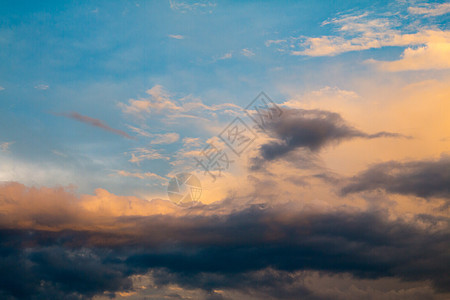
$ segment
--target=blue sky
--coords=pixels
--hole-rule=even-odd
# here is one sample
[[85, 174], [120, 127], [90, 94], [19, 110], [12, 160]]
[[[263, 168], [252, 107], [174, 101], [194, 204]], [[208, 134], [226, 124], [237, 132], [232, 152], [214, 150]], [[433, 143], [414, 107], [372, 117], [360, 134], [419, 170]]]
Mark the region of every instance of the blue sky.
[[[140, 137], [130, 140], [100, 129], [65, 118], [58, 114], [72, 112], [100, 120], [111, 127], [133, 134], [128, 126], [146, 127], [151, 134], [177, 133], [181, 138], [173, 144], [153, 146], [163, 153], [170, 154], [182, 147], [182, 137], [209, 138], [214, 134], [201, 128], [210, 126], [206, 122], [187, 127], [182, 123], [167, 125], [159, 118], [153, 117], [137, 122], [125, 114], [118, 104], [146, 96], [145, 91], [159, 85], [175, 99], [190, 97], [210, 106], [226, 102], [245, 107], [262, 89], [278, 102], [283, 102], [294, 92], [299, 93], [317, 90], [328, 86], [358, 92], [359, 87], [353, 82], [355, 78], [370, 77], [381, 82], [395, 80], [408, 81], [411, 75], [381, 74], [367, 60], [390, 61], [398, 59], [408, 44], [391, 45], [384, 47], [369, 47], [360, 51], [346, 51], [322, 55], [292, 54], [302, 50], [302, 43], [309, 38], [328, 36], [341, 36], [345, 39], [361, 36], [365, 31], [394, 30], [400, 35], [418, 32], [423, 26], [437, 30], [448, 30], [448, 14], [426, 17], [422, 14], [411, 14], [408, 10], [415, 3], [380, 1], [300, 1], [282, 5], [272, 1], [218, 2], [141, 1], [105, 2], [71, 2], [49, 1], [42, 2], [14, 1], [3, 4], [0, 30], [1, 58], [0, 74], [2, 122], [1, 142], [12, 142], [8, 156], [37, 168], [53, 167], [68, 170], [68, 178], [34, 179], [36, 184], [74, 184], [84, 192], [90, 192], [99, 185], [119, 193], [132, 193], [133, 188], [107, 179], [112, 170], [137, 170], [165, 176], [172, 170], [169, 161], [159, 159], [145, 162], [139, 166], [130, 163], [126, 153], [137, 147], [149, 147], [149, 141]], [[367, 21], [381, 20], [381, 24], [355, 31], [342, 32], [340, 20], [355, 16]], [[224, 125], [232, 118], [219, 112], [219, 116], [203, 116], [214, 123], [216, 118]], [[5, 179], [27, 176], [20, 173], [5, 175]], [[81, 168], [86, 175], [72, 177]]]

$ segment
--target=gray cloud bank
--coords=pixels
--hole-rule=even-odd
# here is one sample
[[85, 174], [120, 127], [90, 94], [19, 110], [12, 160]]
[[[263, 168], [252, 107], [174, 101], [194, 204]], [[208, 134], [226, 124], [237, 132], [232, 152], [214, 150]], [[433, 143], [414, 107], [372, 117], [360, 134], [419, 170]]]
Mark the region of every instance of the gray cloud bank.
[[416, 221], [427, 225], [422, 227], [400, 220], [389, 220], [388, 216], [379, 212], [354, 212], [338, 211], [323, 213], [307, 213], [293, 210], [287, 207], [262, 209], [253, 207], [223, 216], [176, 216], [125, 217], [117, 218], [115, 223], [130, 229], [108, 230], [69, 230], [53, 231], [4, 228], [0, 230], [0, 296], [4, 299], [46, 299], [50, 298], [83, 299], [108, 292], [113, 297], [117, 291], [133, 291], [130, 275], [143, 274], [152, 271], [157, 285], [177, 284], [186, 289], [201, 289], [211, 296], [216, 289], [233, 289], [249, 295], [257, 291], [270, 299], [323, 299], [310, 291], [300, 283], [293, 284], [295, 272], [307, 270], [323, 272], [327, 274], [349, 274], [358, 279], [391, 277], [407, 281], [430, 282], [437, 293], [450, 293], [450, 277], [448, 271], [450, 267], [450, 233], [447, 218], [424, 215], [416, 215]]

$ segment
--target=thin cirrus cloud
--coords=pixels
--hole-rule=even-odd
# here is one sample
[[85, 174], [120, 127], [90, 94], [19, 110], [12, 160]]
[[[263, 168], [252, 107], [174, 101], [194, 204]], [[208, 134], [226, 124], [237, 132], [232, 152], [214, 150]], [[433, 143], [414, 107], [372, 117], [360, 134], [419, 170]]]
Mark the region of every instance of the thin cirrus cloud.
[[76, 120], [83, 123], [87, 124], [91, 126], [97, 127], [109, 132], [122, 136], [128, 139], [134, 139], [134, 138], [124, 131], [117, 129], [115, 129], [106, 124], [102, 121], [101, 120], [82, 115], [76, 112], [70, 112], [68, 113], [57, 113], [56, 115], [64, 116], [65, 117]]

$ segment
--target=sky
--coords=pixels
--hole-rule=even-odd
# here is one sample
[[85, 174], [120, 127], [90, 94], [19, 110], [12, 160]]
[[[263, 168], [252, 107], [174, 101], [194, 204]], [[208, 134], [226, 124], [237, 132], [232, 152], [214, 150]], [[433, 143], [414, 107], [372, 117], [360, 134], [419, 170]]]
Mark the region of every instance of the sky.
[[[134, 1], [1, 1], [0, 22], [0, 299], [439, 299], [450, 298], [450, 2], [441, 1]], [[180, 174], [192, 174], [202, 185], [195, 203], [175, 203], [167, 187]]]

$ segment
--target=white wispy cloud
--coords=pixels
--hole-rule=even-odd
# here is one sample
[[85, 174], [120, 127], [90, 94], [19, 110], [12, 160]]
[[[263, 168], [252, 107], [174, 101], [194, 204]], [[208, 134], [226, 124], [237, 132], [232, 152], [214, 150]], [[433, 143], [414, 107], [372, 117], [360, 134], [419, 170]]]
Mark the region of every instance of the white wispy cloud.
[[163, 155], [154, 149], [152, 148], [144, 148], [140, 147], [142, 148], [135, 148], [134, 150], [124, 153], [132, 156], [129, 160], [129, 162], [139, 165], [141, 161], [148, 160], [155, 160], [159, 159], [166, 160], [170, 160], [170, 158]]
[[192, 12], [196, 11], [204, 13], [212, 13], [213, 9], [215, 8], [217, 4], [213, 1], [207, 1], [203, 0], [195, 1], [185, 1], [173, 0], [169, 0], [170, 6], [171, 9], [183, 13]]
[[123, 170], [116, 170], [116, 172], [115, 174], [125, 177], [132, 177], [142, 179], [148, 179], [148, 178], [152, 179], [156, 179], [160, 180], [167, 181], [167, 178], [165, 178], [154, 173], [148, 172], [131, 172]]
[[171, 34], [167, 36], [169, 36], [169, 37], [174, 39], [178, 39], [180, 40], [186, 38], [182, 35]]
[[287, 42], [287, 40], [285, 39], [282, 39], [278, 40], [267, 40], [265, 43], [266, 46], [268, 47], [274, 44], [279, 44]]
[[[336, 27], [336, 35], [325, 35], [317, 37], [291, 37], [286, 43], [284, 40], [266, 41], [266, 46], [277, 46], [280, 50], [289, 52], [291, 55], [310, 56], [334, 56], [343, 53], [353, 51], [358, 51], [393, 46], [409, 47], [414, 46], [426, 46], [435, 43], [448, 43], [450, 39], [450, 31], [440, 30], [436, 28], [428, 27], [417, 27], [415, 32], [410, 32], [406, 33], [402, 31], [402, 26], [398, 24], [394, 18], [388, 17], [374, 17], [368, 12], [356, 14], [345, 15], [322, 22], [322, 26], [332, 25]], [[435, 45], [430, 47], [436, 49]]]
[[[411, 27], [407, 33], [403, 31], [403, 26], [390, 16], [374, 17], [368, 12], [356, 14], [345, 15], [322, 22], [322, 26], [332, 25], [336, 27], [336, 34], [316, 37], [304, 37], [290, 38], [287, 43], [283, 40], [267, 41], [266, 46], [276, 45], [282, 51], [288, 52], [292, 55], [311, 56], [333, 56], [347, 52], [381, 48], [394, 46], [407, 47], [397, 61], [385, 61], [367, 60], [382, 70], [387, 71], [446, 69], [450, 68], [450, 30], [443, 30], [433, 27]], [[411, 9], [414, 13], [429, 14], [439, 14], [447, 9], [447, 5], [427, 6], [428, 11]], [[417, 31], [411, 32], [412, 28]]]
[[225, 103], [214, 105], [205, 105], [200, 99], [189, 96], [178, 99], [172, 99], [170, 94], [160, 85], [156, 85], [145, 92], [150, 96], [148, 98], [134, 99], [129, 99], [128, 104], [122, 103], [117, 104], [125, 114], [129, 114], [140, 119], [144, 119], [148, 116], [153, 115], [164, 115], [170, 118], [198, 118], [197, 114], [204, 112], [214, 113], [219, 111], [225, 114], [233, 114], [234, 111], [239, 111], [242, 109], [238, 106], [230, 103]]
[[0, 91], [5, 90], [5, 88], [1, 86], [0, 87]]
[[450, 3], [432, 4], [425, 3], [421, 6], [413, 7], [409, 7], [408, 10], [409, 13], [417, 15], [423, 15], [428, 17], [433, 16], [437, 16], [445, 14], [450, 13]]
[[149, 143], [154, 144], [170, 144], [174, 143], [178, 141], [180, 137], [178, 133], [167, 133], [163, 134], [153, 134], [153, 140]]
[[229, 59], [232, 58], [232, 53], [230, 52], [226, 53], [222, 56], [218, 58], [220, 59], [219, 60]]
[[43, 84], [39, 84], [33, 87], [36, 89], [41, 90], [47, 90], [49, 87], [49, 85]]
[[245, 56], [250, 57], [255, 55], [255, 53], [247, 48], [243, 48], [245, 49], [242, 49], [241, 54]]

